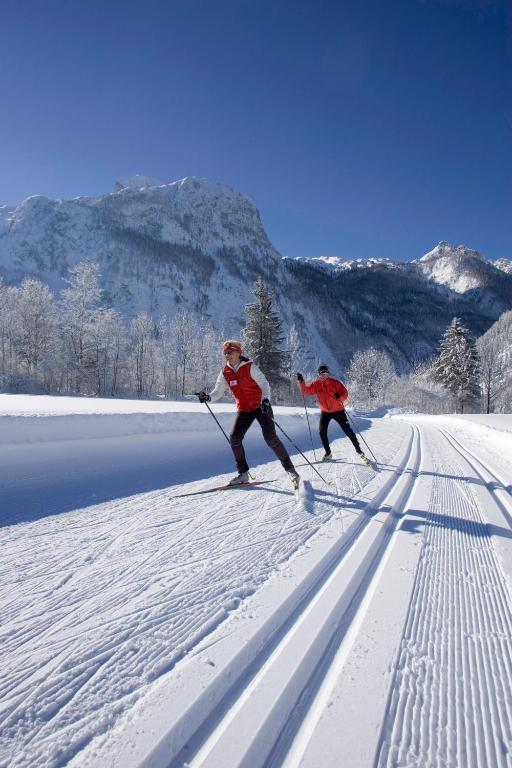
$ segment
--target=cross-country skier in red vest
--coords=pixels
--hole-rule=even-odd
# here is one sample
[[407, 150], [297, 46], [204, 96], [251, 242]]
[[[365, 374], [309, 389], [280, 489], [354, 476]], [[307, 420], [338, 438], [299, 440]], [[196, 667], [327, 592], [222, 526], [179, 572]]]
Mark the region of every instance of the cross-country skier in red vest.
[[255, 419], [259, 422], [265, 441], [274, 452], [289, 475], [294, 486], [298, 487], [299, 477], [283, 444], [276, 434], [270, 398], [270, 385], [263, 373], [255, 363], [242, 356], [242, 346], [237, 340], [227, 340], [223, 346], [223, 352], [226, 362], [218, 377], [214, 388], [209, 394], [204, 391], [197, 393], [200, 402], [216, 401], [220, 399], [229, 388], [234, 398], [238, 412], [230, 436], [230, 441], [239, 475], [231, 479], [229, 485], [237, 485], [249, 482], [249, 471], [242, 440]]
[[325, 452], [322, 461], [329, 461], [333, 459], [327, 434], [330, 421], [335, 420], [350, 440], [358, 454], [365, 463], [371, 464], [360, 448], [358, 440], [349, 423], [345, 412], [344, 403], [348, 398], [348, 391], [342, 382], [332, 377], [326, 364], [318, 367], [319, 378], [307, 385], [301, 373], [297, 373], [297, 379], [301, 390], [304, 395], [316, 395], [318, 400], [321, 412], [319, 428], [319, 432]]

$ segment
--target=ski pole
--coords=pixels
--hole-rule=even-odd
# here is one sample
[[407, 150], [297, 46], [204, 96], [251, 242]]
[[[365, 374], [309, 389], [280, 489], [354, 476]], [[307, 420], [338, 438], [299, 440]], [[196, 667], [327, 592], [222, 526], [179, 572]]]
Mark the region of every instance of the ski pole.
[[289, 441], [295, 448], [321, 479], [326, 485], [331, 485], [323, 477], [318, 471], [315, 466], [311, 463], [298, 447], [295, 443], [284, 430], [275, 420], [272, 416], [273, 421], [275, 425], [285, 436]]
[[[231, 447], [231, 443], [230, 439], [226, 433], [222, 426], [206, 401], [204, 401], [204, 403], [213, 418], [229, 444], [230, 444]], [[250, 478], [254, 480], [252, 473], [251, 475], [250, 470], [248, 473]]]
[[231, 446], [231, 442], [228, 436], [220, 423], [215, 415], [206, 401], [205, 400], [205, 405], [213, 418], [222, 432], [224, 436]]
[[305, 397], [302, 393], [303, 398], [304, 408], [307, 420], [309, 431], [314, 458], [314, 459], [316, 463], [316, 455], [313, 443], [312, 434], [310, 425], [309, 416], [306, 405]]
[[354, 421], [347, 411], [345, 411], [349, 420], [357, 435], [357, 436], [361, 438], [371, 455], [373, 459], [377, 464], [378, 462], [373, 452], [364, 438], [361, 432], [359, 431], [358, 430]]

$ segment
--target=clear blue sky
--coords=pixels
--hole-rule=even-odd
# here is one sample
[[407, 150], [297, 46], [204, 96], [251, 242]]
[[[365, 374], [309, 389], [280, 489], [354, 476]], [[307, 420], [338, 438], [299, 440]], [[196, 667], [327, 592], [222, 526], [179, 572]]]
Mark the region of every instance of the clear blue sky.
[[168, 181], [192, 174], [223, 181], [249, 195], [257, 204], [272, 242], [284, 255], [417, 258], [442, 239], [481, 250], [488, 258], [512, 257], [512, 0], [139, 0], [3, 0], [0, 9], [0, 202], [15, 204], [33, 193], [57, 197], [100, 194], [110, 191], [115, 180], [140, 173]]

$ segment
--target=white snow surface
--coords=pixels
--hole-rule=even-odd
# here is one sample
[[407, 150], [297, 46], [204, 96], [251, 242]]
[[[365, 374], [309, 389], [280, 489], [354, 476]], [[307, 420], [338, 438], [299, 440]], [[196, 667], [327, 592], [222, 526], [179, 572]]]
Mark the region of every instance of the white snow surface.
[[[0, 687], [0, 766], [143, 766], [328, 768], [342, 766], [511, 766], [512, 750], [512, 416], [428, 416], [400, 414], [385, 418], [349, 414], [378, 459], [377, 467], [364, 466], [334, 423], [329, 432], [336, 463], [315, 465], [327, 484], [308, 467], [298, 466], [303, 482], [297, 495], [255, 424], [244, 441], [253, 474], [272, 483], [205, 495], [180, 496], [224, 483], [233, 473], [229, 446], [212, 418], [200, 404], [0, 395], [0, 513], [2, 548], [0, 584], [2, 668]], [[275, 419], [299, 446], [308, 448], [309, 435], [303, 409], [275, 408]], [[233, 405], [223, 402], [212, 407], [227, 431], [233, 418]], [[310, 409], [317, 458], [321, 454], [317, 433], [318, 411]], [[292, 447], [295, 465], [305, 463]]]

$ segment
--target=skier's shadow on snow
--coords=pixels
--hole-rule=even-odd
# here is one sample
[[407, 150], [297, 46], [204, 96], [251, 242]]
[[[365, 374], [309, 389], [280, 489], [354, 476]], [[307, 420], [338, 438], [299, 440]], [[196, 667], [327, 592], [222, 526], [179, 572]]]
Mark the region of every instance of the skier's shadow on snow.
[[381, 469], [397, 470], [402, 474], [413, 474], [419, 477], [434, 477], [465, 482], [487, 488], [488, 490], [493, 491], [500, 489], [512, 495], [512, 484], [505, 485], [495, 481], [486, 482], [481, 479], [474, 476], [467, 476], [446, 474], [441, 472], [422, 470], [416, 473], [413, 469], [409, 468], [402, 470], [396, 465], [381, 463], [379, 461], [378, 466]]
[[402, 531], [415, 534], [424, 532], [427, 527], [443, 528], [448, 530], [457, 531], [476, 538], [483, 539], [487, 539], [492, 535], [499, 536], [505, 538], [512, 539], [512, 530], [507, 528], [490, 523], [481, 522], [459, 517], [455, 515], [430, 512], [423, 510], [412, 509], [408, 510], [406, 518], [402, 523], [401, 528]]

